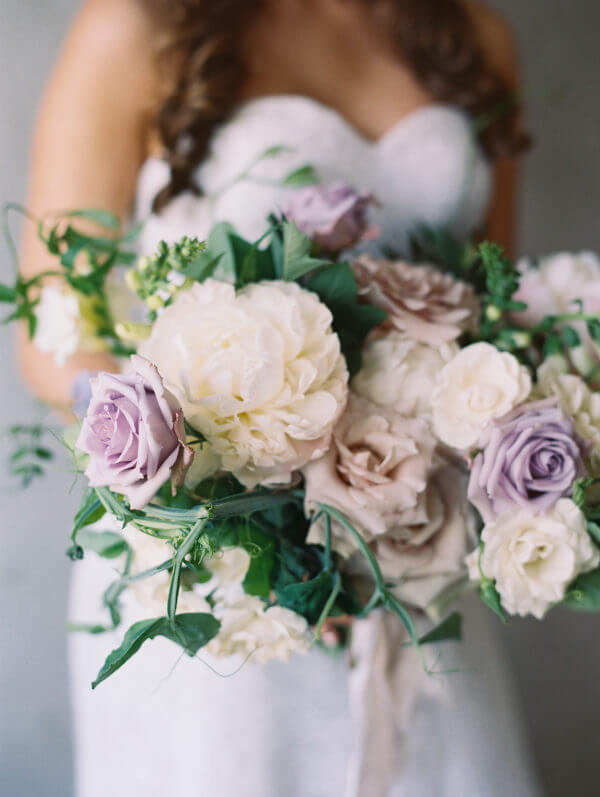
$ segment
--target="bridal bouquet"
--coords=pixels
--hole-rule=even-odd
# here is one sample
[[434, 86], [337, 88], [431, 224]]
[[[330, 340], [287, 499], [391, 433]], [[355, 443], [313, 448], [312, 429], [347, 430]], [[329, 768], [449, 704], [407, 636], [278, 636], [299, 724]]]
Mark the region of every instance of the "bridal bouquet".
[[[327, 619], [350, 615], [361, 619], [380, 606], [399, 615], [414, 646], [460, 637], [460, 617], [447, 608], [471, 584], [495, 613], [542, 616], [553, 606], [600, 609], [600, 394], [596, 389], [600, 376], [600, 263], [593, 255], [565, 256], [516, 268], [494, 244], [457, 248], [447, 236], [424, 231], [414, 242], [413, 262], [364, 254], [344, 257], [366, 234], [370, 197], [340, 184], [299, 189], [281, 217], [272, 216], [259, 241], [244, 241], [229, 224], [216, 224], [206, 242], [186, 237], [137, 260], [110, 214], [85, 210], [39, 226], [39, 235], [60, 264], [55, 271], [0, 287], [0, 300], [15, 306], [10, 318], [25, 319], [33, 342], [61, 363], [75, 351], [106, 350], [118, 356], [121, 370], [76, 380], [75, 397], [82, 421], [64, 437], [88, 486], [73, 525], [70, 555], [75, 561], [92, 553], [120, 562], [120, 574], [102, 597], [114, 629], [120, 622], [120, 596], [133, 590], [143, 618], [126, 631], [121, 645], [108, 656], [93, 686], [117, 671], [149, 639], [166, 636], [193, 657], [202, 647], [215, 657], [236, 655], [258, 661], [305, 651], [320, 637]], [[412, 610], [424, 610], [439, 624], [419, 638]], [[80, 222], [107, 227], [106, 236], [83, 231]], [[122, 269], [134, 302], [123, 300]]]

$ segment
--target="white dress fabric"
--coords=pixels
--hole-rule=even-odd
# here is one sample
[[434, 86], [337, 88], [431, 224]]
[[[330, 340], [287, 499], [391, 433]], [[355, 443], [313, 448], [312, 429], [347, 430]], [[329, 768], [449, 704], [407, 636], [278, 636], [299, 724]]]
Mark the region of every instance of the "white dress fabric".
[[[124, 599], [123, 624], [117, 632], [94, 636], [72, 634], [70, 642], [74, 723], [76, 797], [397, 797], [533, 797], [539, 793], [498, 639], [495, 616], [475, 599], [464, 602], [464, 643], [441, 645], [426, 657], [439, 675], [425, 675], [417, 653], [401, 646], [404, 638], [395, 619], [378, 614], [356, 627], [356, 655], [332, 655], [317, 649], [288, 663], [246, 664], [237, 673], [235, 663], [182, 656], [174, 644], [162, 639], [149, 642], [119, 672], [91, 692], [90, 685], [109, 651], [118, 645], [126, 628], [144, 614], [130, 594]], [[337, 113], [308, 98], [283, 95], [248, 101], [214, 136], [211, 152], [197, 175], [205, 196], [181, 195], [159, 216], [150, 215], [152, 199], [168, 178], [166, 165], [151, 158], [140, 171], [137, 214], [149, 218], [141, 238], [141, 249], [150, 252], [161, 238], [171, 242], [184, 234], [204, 237], [214, 221], [229, 220], [245, 238], [257, 238], [264, 231], [266, 215], [285, 206], [290, 189], [282, 186], [282, 177], [309, 163], [323, 182], [343, 179], [358, 189], [373, 191], [378, 201], [371, 217], [387, 246], [398, 252], [405, 250], [411, 230], [420, 225], [445, 226], [464, 238], [482, 224], [490, 192], [491, 171], [475, 140], [468, 117], [453, 107], [433, 104], [406, 116], [376, 143], [368, 142]], [[78, 622], [103, 620], [99, 596], [114, 575], [110, 564], [90, 556], [76, 564], [69, 618]], [[260, 158], [271, 147], [286, 147], [277, 156]]]

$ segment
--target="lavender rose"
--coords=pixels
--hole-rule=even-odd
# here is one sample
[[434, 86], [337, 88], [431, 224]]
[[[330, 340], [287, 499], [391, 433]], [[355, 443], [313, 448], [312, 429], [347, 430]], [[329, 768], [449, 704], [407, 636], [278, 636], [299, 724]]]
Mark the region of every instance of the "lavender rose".
[[560, 408], [556, 399], [552, 398], [522, 405], [505, 416], [490, 423], [483, 432], [478, 445], [480, 450], [473, 462], [468, 491], [469, 500], [476, 506], [486, 523], [492, 522], [502, 513], [523, 507], [536, 514], [546, 512], [563, 496], [570, 495], [574, 480], [585, 474], [582, 456], [582, 444], [576, 436], [573, 421]]
[[373, 200], [372, 195], [367, 193], [358, 193], [342, 181], [322, 186], [309, 186], [294, 193], [289, 205], [284, 210], [286, 217], [320, 248], [328, 252], [339, 252], [358, 242], [367, 233], [367, 209]]
[[132, 509], [142, 509], [163, 485], [170, 477], [174, 488], [180, 483], [193, 458], [193, 451], [186, 445], [182, 411], [174, 397], [165, 389], [161, 376], [154, 365], [142, 357], [135, 355], [131, 357], [131, 372], [120, 375], [103, 372], [91, 380], [91, 398], [76, 446], [90, 457], [86, 472], [91, 487], [106, 486], [127, 496]]

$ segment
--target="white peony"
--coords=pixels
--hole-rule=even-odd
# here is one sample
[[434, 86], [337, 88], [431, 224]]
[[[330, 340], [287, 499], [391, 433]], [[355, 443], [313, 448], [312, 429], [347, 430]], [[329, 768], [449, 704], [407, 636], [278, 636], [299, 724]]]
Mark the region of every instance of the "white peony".
[[250, 660], [260, 664], [273, 659], [288, 661], [292, 653], [307, 653], [310, 646], [307, 621], [303, 617], [288, 609], [278, 606], [267, 608], [260, 598], [238, 592], [228, 601], [217, 601], [214, 610], [214, 614], [222, 624], [219, 632], [207, 645], [207, 652], [215, 657], [236, 656], [246, 657], [251, 654]]
[[511, 354], [500, 351], [489, 343], [475, 343], [461, 350], [441, 371], [432, 398], [434, 429], [441, 441], [454, 448], [465, 449], [476, 444], [481, 432], [492, 419], [500, 417], [525, 400], [531, 392], [531, 378], [527, 369]]
[[34, 344], [40, 351], [53, 355], [57, 365], [63, 366], [69, 358], [78, 351], [83, 335], [83, 321], [78, 300], [74, 292], [66, 288], [55, 285], [47, 285], [42, 288], [40, 295], [40, 300], [35, 310], [37, 322]]
[[550, 357], [538, 368], [537, 375], [536, 393], [543, 398], [552, 396], [557, 398], [562, 410], [573, 419], [577, 433], [591, 445], [588, 458], [592, 471], [600, 470], [600, 392], [592, 391], [581, 377], [566, 372], [566, 366], [561, 357]]
[[397, 331], [392, 331], [384, 336], [371, 340], [363, 349], [361, 369], [353, 379], [352, 386], [354, 392], [381, 406], [388, 406], [403, 415], [431, 417], [431, 397], [439, 372], [460, 351], [454, 343], [442, 344], [437, 347], [419, 342]]
[[[600, 562], [600, 556], [587, 532], [585, 516], [571, 499], [560, 499], [550, 511], [542, 515], [534, 515], [528, 509], [507, 513], [483, 528], [482, 537], [484, 546], [481, 558], [481, 571], [485, 577], [494, 580], [503, 606], [509, 614], [532, 615], [540, 620], [549, 608], [563, 599], [570, 583], [581, 573], [594, 569]], [[477, 577], [474, 555], [470, 556], [469, 563], [471, 575]]]
[[288, 481], [292, 472], [324, 452], [328, 446], [332, 428], [343, 410], [346, 401], [348, 376], [338, 337], [331, 331], [331, 312], [316, 296], [294, 283], [280, 281], [251, 284], [237, 293], [230, 284], [208, 280], [180, 294], [156, 321], [150, 338], [141, 345], [140, 353], [156, 364], [171, 390], [181, 402], [187, 420], [205, 436], [213, 450], [220, 458], [222, 468], [231, 472], [247, 486]]

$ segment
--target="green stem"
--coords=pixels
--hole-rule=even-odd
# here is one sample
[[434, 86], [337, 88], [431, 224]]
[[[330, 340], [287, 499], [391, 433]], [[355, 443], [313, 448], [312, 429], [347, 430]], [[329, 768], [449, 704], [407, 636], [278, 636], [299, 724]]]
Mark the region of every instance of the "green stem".
[[339, 573], [337, 570], [334, 575], [334, 585], [331, 593], [320, 615], [314, 631], [314, 638], [313, 643], [319, 640], [323, 626], [331, 611], [332, 610], [341, 588], [341, 578]]
[[205, 517], [198, 520], [177, 550], [174, 561], [169, 590], [167, 604], [167, 616], [173, 623], [175, 619], [180, 584], [181, 570], [185, 558], [193, 549], [203, 531], [209, 518]]

